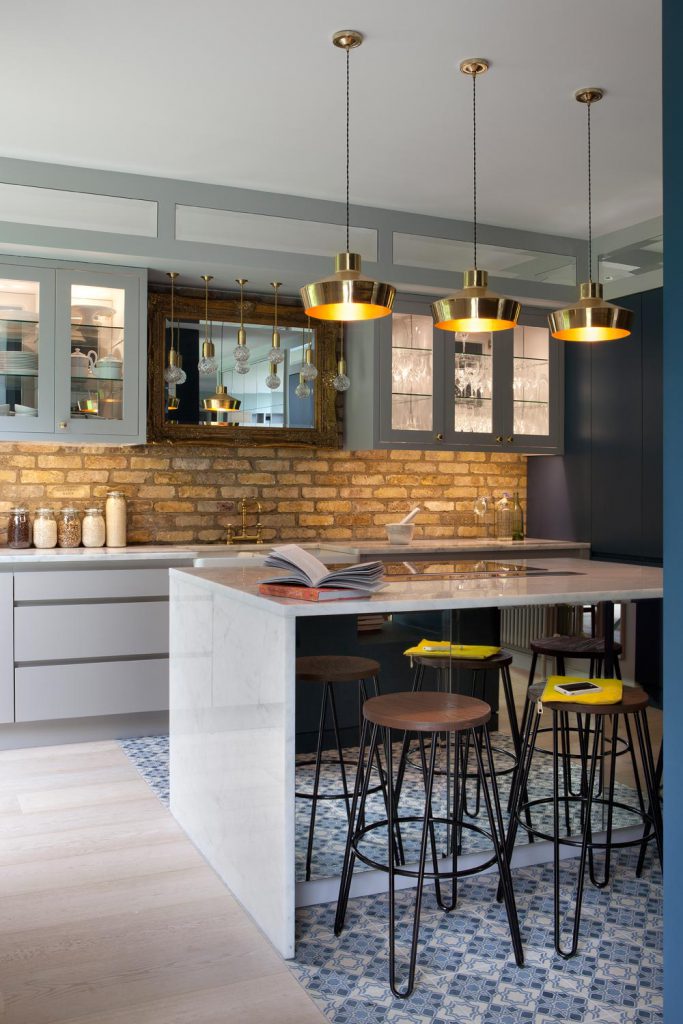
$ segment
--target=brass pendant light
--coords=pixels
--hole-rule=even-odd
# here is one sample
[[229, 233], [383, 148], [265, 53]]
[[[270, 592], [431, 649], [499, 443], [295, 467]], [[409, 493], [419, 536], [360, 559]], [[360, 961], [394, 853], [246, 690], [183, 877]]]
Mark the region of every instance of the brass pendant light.
[[361, 273], [361, 255], [349, 251], [349, 126], [350, 118], [349, 57], [351, 49], [360, 46], [363, 40], [362, 34], [354, 30], [342, 30], [334, 34], [332, 41], [334, 45], [346, 51], [346, 251], [335, 256], [335, 272], [328, 277], [303, 287], [300, 292], [306, 313], [318, 319], [337, 321], [351, 321], [368, 320], [386, 316], [391, 313], [395, 296], [395, 288], [389, 284], [376, 281]]
[[586, 105], [587, 115], [588, 220], [588, 268], [589, 280], [580, 284], [579, 299], [575, 305], [558, 310], [549, 315], [548, 319], [551, 335], [557, 339], [566, 341], [595, 342], [624, 338], [630, 334], [632, 315], [630, 311], [604, 300], [602, 283], [592, 280], [592, 193], [591, 170], [591, 105], [603, 99], [603, 90], [592, 87], [576, 91], [575, 100]]
[[437, 301], [432, 304], [432, 314], [436, 328], [456, 332], [491, 332], [513, 328], [517, 322], [521, 308], [516, 300], [497, 295], [488, 288], [488, 272], [477, 268], [477, 158], [476, 77], [489, 69], [489, 62], [481, 58], [471, 58], [460, 63], [460, 72], [472, 77], [473, 95], [473, 245], [474, 267], [464, 273], [463, 288]]

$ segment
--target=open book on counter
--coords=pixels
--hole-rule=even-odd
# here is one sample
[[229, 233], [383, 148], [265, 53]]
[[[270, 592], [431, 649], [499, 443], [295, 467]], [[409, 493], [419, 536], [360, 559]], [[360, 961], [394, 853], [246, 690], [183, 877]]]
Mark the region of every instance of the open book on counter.
[[384, 567], [381, 561], [361, 563], [331, 569], [309, 552], [295, 544], [275, 547], [265, 560], [265, 565], [285, 570], [285, 574], [260, 581], [259, 591], [266, 595], [308, 600], [356, 599], [370, 596], [384, 588]]

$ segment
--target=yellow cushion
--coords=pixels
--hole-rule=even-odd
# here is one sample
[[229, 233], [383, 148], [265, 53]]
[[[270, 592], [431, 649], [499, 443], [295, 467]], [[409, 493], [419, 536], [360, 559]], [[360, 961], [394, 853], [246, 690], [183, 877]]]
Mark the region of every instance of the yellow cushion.
[[[543, 703], [554, 702], [567, 702], [577, 704], [596, 704], [600, 705], [618, 703], [622, 700], [623, 688], [621, 679], [593, 679], [587, 680], [583, 677], [551, 676], [547, 681], [544, 691], [540, 699]], [[600, 692], [589, 692], [581, 694], [568, 695], [556, 691], [554, 686], [572, 682], [592, 682], [602, 688]]]
[[415, 646], [404, 651], [404, 655], [409, 656], [458, 658], [476, 660], [484, 660], [500, 652], [501, 648], [492, 646], [452, 644], [448, 641], [423, 640]]

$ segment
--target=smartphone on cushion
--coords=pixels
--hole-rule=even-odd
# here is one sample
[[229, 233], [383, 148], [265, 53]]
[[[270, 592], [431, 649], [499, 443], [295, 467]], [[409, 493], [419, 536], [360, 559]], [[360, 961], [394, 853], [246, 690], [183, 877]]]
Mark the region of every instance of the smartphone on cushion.
[[568, 696], [602, 692], [602, 687], [588, 680], [584, 681], [570, 682], [555, 685], [554, 689], [558, 692]]

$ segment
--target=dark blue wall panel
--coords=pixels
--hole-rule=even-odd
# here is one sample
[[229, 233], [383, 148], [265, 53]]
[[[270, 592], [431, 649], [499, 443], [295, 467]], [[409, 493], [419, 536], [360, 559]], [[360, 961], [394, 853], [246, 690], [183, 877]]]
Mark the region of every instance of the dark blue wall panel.
[[683, 686], [681, 663], [681, 638], [683, 627], [683, 328], [681, 322], [683, 267], [683, 64], [680, 51], [683, 34], [683, 4], [678, 0], [663, 0], [664, 97], [664, 241], [665, 263], [664, 313], [664, 532], [665, 582], [664, 613], [665, 809], [665, 1024], [679, 1024], [683, 1019], [683, 841], [683, 815], [680, 808], [683, 779]]

